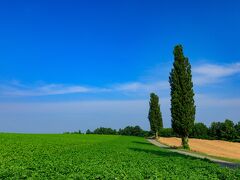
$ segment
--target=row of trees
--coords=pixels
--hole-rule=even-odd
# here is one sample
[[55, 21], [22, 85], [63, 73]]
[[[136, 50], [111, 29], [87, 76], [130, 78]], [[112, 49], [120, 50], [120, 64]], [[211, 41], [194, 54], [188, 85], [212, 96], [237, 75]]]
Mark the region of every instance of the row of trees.
[[215, 139], [219, 139], [235, 141], [240, 141], [240, 122], [239, 122], [236, 124], [233, 123], [233, 121], [227, 119], [223, 122], [213, 122], [210, 127], [209, 130], [209, 136], [215, 138]]
[[[184, 56], [183, 52], [183, 48], [180, 44], [174, 47], [174, 61], [172, 70], [169, 77], [169, 81], [171, 89], [171, 106], [172, 128], [174, 132], [182, 139], [182, 144], [183, 148], [188, 149], [189, 147], [188, 142], [188, 138], [194, 126], [195, 114], [196, 109], [194, 99], [193, 83], [192, 82], [191, 66], [187, 57]], [[163, 127], [162, 123], [162, 119], [159, 102], [159, 99], [157, 95], [151, 92], [150, 97], [150, 105], [148, 119], [149, 119], [151, 131], [155, 132], [155, 136], [157, 139], [159, 133]]]
[[86, 132], [86, 134], [97, 134], [114, 135], [120, 135], [133, 136], [137, 136], [144, 137], [149, 135], [149, 132], [148, 131], [144, 131], [140, 126], [128, 126], [122, 129], [119, 129], [118, 131], [115, 129], [102, 127], [98, 128], [93, 131], [90, 131], [89, 128]]
[[[223, 122], [212, 122], [209, 128], [203, 123], [195, 123], [189, 137], [193, 138], [206, 139], [213, 139], [222, 140], [235, 141], [240, 142], [240, 122], [234, 124], [234, 122], [228, 119], [227, 119]], [[160, 135], [164, 137], [173, 137], [178, 136], [173, 130], [172, 128], [164, 128], [160, 131]]]
[[100, 128], [96, 128], [92, 133], [89, 129], [86, 131], [86, 134], [101, 134], [116, 135], [117, 134], [117, 130], [111, 128], [107, 128], [101, 127]]
[[[190, 134], [189, 133], [189, 137], [194, 138], [205, 139], [209, 139], [226, 140], [231, 141], [240, 142], [240, 122], [234, 124], [234, 122], [228, 119], [227, 119], [223, 122], [212, 122], [209, 128], [203, 123], [201, 122], [195, 123]], [[87, 129], [86, 134], [98, 134], [113, 135], [117, 135], [136, 136], [145, 137], [153, 135], [157, 135], [152, 131], [145, 131], [139, 126], [128, 126], [126, 127], [118, 130], [110, 128], [101, 127], [97, 128], [93, 131], [88, 130]], [[173, 137], [180, 136], [171, 128], [159, 128], [158, 131], [158, 135], [162, 136], [163, 137]], [[83, 134], [80, 130], [78, 131], [70, 132], [66, 132], [63, 134]]]

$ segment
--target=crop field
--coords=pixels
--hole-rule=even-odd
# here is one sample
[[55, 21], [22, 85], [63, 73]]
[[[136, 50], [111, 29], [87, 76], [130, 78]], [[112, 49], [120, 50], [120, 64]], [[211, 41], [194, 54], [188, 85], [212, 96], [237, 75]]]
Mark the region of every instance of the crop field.
[[[236, 142], [231, 142], [219, 140], [212, 140], [200, 139], [190, 138], [189, 140], [189, 144], [192, 151], [194, 151], [207, 154], [209, 155], [227, 158], [233, 159], [240, 160], [240, 143]], [[171, 146], [175, 146], [177, 147], [181, 146], [181, 140], [180, 138], [172, 137], [162, 137], [158, 140], [164, 144]]]
[[218, 165], [205, 160], [196, 159], [192, 157], [188, 157], [161, 149], [149, 143], [143, 138], [138, 137], [116, 136], [92, 135], [77, 135], [70, 134], [60, 135], [6, 134], [0, 134], [0, 179], [81, 179], [175, 179], [240, 179], [240, 169], [235, 169], [223, 168]]

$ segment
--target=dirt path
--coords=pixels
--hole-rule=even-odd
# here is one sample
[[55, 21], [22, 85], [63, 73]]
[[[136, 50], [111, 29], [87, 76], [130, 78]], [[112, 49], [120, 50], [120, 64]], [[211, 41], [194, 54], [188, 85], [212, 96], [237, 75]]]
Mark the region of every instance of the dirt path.
[[184, 151], [177, 149], [172, 149], [168, 147], [170, 146], [167, 146], [163, 144], [162, 144], [154, 139], [148, 139], [149, 142], [157, 146], [162, 148], [166, 148], [171, 151], [174, 152], [185, 155], [194, 157], [198, 158], [205, 159], [205, 158], [210, 160], [211, 161], [219, 164], [223, 167], [227, 167], [234, 168], [240, 167], [240, 164], [238, 163], [234, 163], [218, 159], [207, 156], [206, 155], [202, 155], [194, 153]]

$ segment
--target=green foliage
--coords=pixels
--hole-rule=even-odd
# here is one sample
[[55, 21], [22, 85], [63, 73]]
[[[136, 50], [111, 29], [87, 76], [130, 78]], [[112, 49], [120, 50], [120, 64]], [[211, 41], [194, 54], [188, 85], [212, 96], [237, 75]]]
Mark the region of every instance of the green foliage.
[[[212, 139], [225, 140], [229, 141], [240, 142], [240, 122], [234, 124], [232, 120], [227, 119], [223, 122], [212, 122], [209, 128], [203, 123], [195, 123], [191, 133], [189, 137], [193, 138], [208, 139]], [[179, 136], [171, 129], [173, 128], [163, 128], [160, 133], [162, 137], [174, 137]]]
[[163, 127], [162, 116], [160, 109], [159, 101], [159, 97], [156, 94], [152, 93], [150, 95], [149, 110], [148, 119], [149, 119], [151, 131], [152, 131], [156, 134], [156, 138]]
[[194, 125], [195, 115], [195, 110], [196, 108], [194, 104], [194, 96], [192, 78], [191, 70], [191, 66], [188, 60], [189, 59], [185, 57], [183, 53], [183, 48], [181, 45], [177, 45], [174, 49], [174, 59], [173, 68], [170, 74], [169, 81], [171, 88], [171, 106], [172, 126], [173, 130], [182, 137], [183, 141], [182, 142], [184, 148], [188, 148], [187, 140], [183, 138], [187, 138], [191, 132], [192, 129]]
[[222, 123], [220, 122], [212, 122], [210, 127], [209, 130], [209, 135], [215, 139], [220, 139], [221, 137], [221, 131]]
[[240, 122], [239, 122], [236, 124], [234, 124], [234, 122], [228, 119], [227, 119], [223, 122], [212, 122], [209, 128], [206, 125], [202, 123], [195, 123], [191, 133], [190, 136], [190, 137], [194, 138], [211, 139], [225, 140], [229, 141], [240, 142]]
[[223, 168], [216, 164], [203, 160], [185, 156], [159, 148], [148, 143], [144, 138], [124, 136], [87, 135], [73, 134], [50, 135], [16, 134], [0, 134], [0, 160], [1, 164], [0, 169], [0, 179], [224, 179], [240, 179], [240, 169], [233, 169]]
[[210, 127], [209, 130], [209, 136], [214, 138], [215, 139], [232, 140], [234, 140], [238, 138], [239, 129], [239, 123], [234, 126], [234, 122], [228, 119], [227, 119], [223, 122], [213, 122]]
[[123, 129], [120, 128], [118, 131], [114, 129], [101, 127], [96, 129], [92, 132], [88, 129], [86, 132], [86, 134], [94, 134], [111, 135], [117, 135], [134, 136], [145, 137], [150, 136], [150, 132], [146, 131], [145, 131], [139, 126], [128, 126]]
[[77, 131], [71, 132], [65, 132], [62, 134], [82, 134], [81, 130]]
[[190, 136], [190, 137], [203, 139], [207, 139], [208, 137], [208, 127], [203, 123], [195, 123], [191, 133]]
[[118, 133], [119, 135], [134, 136], [138, 136], [143, 137], [148, 135], [148, 132], [147, 132], [143, 130], [142, 130], [140, 126], [134, 126], [136, 127], [130, 126], [128, 126], [123, 129], [119, 129]]
[[227, 118], [224, 122], [223, 124], [222, 122], [221, 134], [222, 138], [228, 140], [235, 139], [237, 135], [236, 130], [235, 130], [233, 121], [232, 121], [228, 119]]
[[240, 121], [233, 127], [235, 127], [237, 139], [238, 137], [240, 140]]
[[101, 134], [116, 135], [117, 133], [118, 132], [114, 129], [101, 127], [96, 129], [93, 131], [93, 134]]
[[92, 134], [92, 132], [88, 129], [87, 128], [86, 134]]
[[177, 136], [176, 133], [175, 134], [172, 128], [163, 128], [160, 132], [160, 136], [165, 137], [176, 137]]

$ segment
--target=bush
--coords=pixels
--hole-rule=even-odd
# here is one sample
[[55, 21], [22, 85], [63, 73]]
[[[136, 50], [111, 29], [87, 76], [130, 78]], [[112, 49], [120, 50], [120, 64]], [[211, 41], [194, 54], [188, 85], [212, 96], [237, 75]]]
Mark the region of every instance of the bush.
[[81, 130], [77, 131], [71, 132], [65, 132], [62, 134], [82, 134]]
[[191, 133], [190, 136], [190, 137], [204, 139], [208, 139], [208, 127], [203, 123], [195, 123]]
[[101, 127], [96, 129], [93, 131], [93, 134], [101, 134], [112, 135], [116, 135], [117, 133], [118, 132], [114, 129]]
[[215, 139], [221, 139], [221, 133], [222, 123], [220, 122], [212, 122], [210, 127], [209, 130], [209, 136]]
[[118, 131], [114, 129], [101, 127], [100, 128], [96, 128], [92, 133], [89, 129], [86, 131], [86, 134], [97, 134], [114, 135], [118, 135], [116, 134], [120, 135], [133, 136], [137, 136], [144, 137], [149, 136], [149, 131], [146, 131], [142, 130], [140, 126], [128, 126], [123, 129], [119, 129], [119, 131]]
[[148, 135], [148, 132], [141, 129], [140, 126], [134, 126], [136, 127], [130, 126], [128, 126], [123, 129], [119, 129], [118, 134], [120, 135], [135, 136], [139, 136], [143, 137]]
[[240, 120], [234, 127], [235, 129], [237, 138], [240, 139]]
[[209, 130], [209, 136], [215, 139], [223, 140], [238, 141], [239, 137], [240, 138], [239, 134], [240, 130], [240, 122], [237, 123], [239, 124], [234, 125], [233, 121], [227, 119], [223, 122], [213, 122], [210, 127]]
[[175, 137], [176, 136], [176, 132], [175, 134], [172, 128], [163, 128], [160, 132], [160, 136], [165, 137]]
[[87, 128], [86, 134], [92, 134], [92, 132], [88, 129]]
[[228, 119], [227, 118], [223, 124], [222, 122], [221, 131], [221, 138], [224, 139], [228, 140], [232, 140], [237, 138], [236, 130], [235, 130], [233, 121], [232, 121]]

